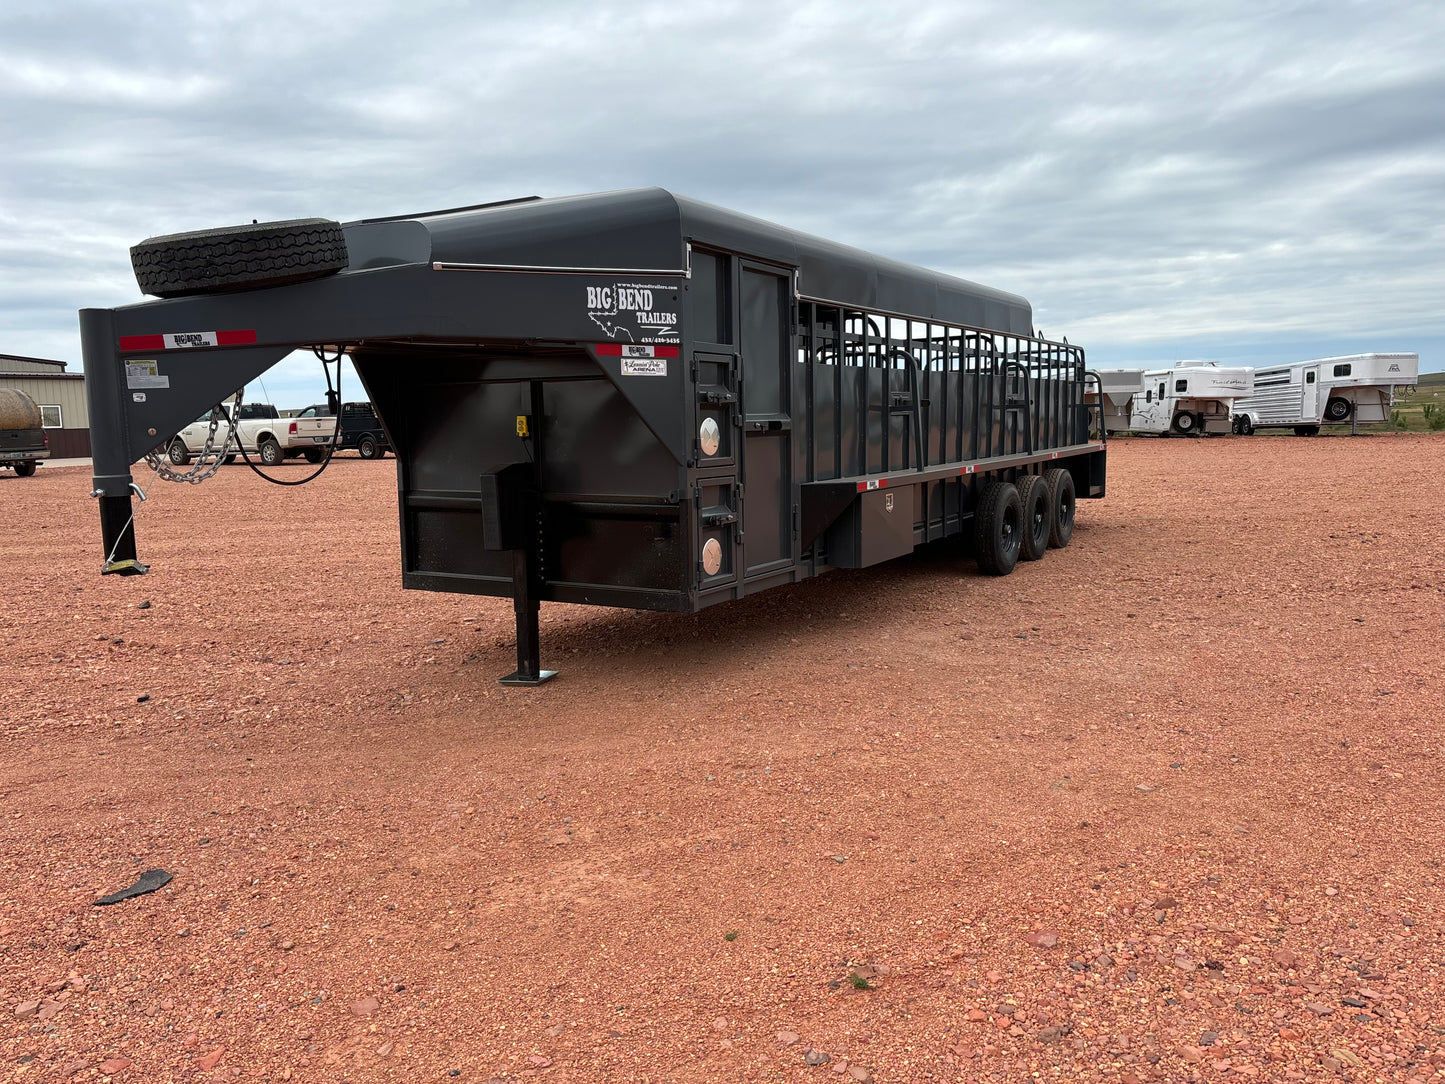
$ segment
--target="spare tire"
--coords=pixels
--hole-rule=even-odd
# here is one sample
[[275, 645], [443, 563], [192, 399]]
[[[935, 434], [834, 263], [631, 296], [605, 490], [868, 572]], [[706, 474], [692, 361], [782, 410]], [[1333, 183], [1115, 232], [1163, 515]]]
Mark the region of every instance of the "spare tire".
[[348, 266], [348, 252], [340, 223], [323, 219], [304, 219], [243, 225], [147, 238], [131, 249], [131, 261], [141, 292], [163, 298], [251, 289], [294, 283], [331, 275]]

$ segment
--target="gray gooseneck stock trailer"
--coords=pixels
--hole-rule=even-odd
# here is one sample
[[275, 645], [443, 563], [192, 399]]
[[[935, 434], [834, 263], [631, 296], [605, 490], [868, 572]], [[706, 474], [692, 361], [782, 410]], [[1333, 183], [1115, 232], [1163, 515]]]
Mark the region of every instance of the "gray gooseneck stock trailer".
[[552, 675], [540, 667], [538, 604], [544, 600], [688, 612], [840, 567], [864, 567], [968, 530], [981, 568], [997, 575], [1070, 540], [1075, 498], [1105, 494], [1103, 425], [1092, 438], [1082, 349], [1034, 337], [1030, 304], [1017, 296], [859, 251], [655, 188], [554, 199], [530, 199], [345, 225], [308, 219], [151, 239], [131, 252], [143, 289], [164, 299], [80, 314], [106, 572], [142, 574], [134, 537], [132, 464], [298, 347], [347, 352], [396, 451], [404, 587], [513, 597], [519, 669], [503, 681], [534, 685]]

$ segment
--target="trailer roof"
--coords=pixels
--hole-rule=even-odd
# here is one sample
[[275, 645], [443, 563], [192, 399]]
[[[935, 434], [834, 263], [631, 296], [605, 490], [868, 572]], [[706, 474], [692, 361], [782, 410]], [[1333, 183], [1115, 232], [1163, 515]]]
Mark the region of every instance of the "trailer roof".
[[682, 269], [686, 243], [730, 251], [798, 269], [801, 295], [847, 306], [1022, 335], [1033, 334], [1031, 306], [1020, 296], [826, 240], [656, 187], [545, 199], [529, 199], [346, 224], [352, 270], [408, 263], [461, 263], [652, 270]]

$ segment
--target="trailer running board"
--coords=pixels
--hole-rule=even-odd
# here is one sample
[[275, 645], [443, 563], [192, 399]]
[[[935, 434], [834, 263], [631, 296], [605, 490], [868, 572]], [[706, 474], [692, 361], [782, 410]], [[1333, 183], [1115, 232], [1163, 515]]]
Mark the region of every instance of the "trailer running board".
[[[953, 462], [895, 473], [855, 476], [811, 482], [802, 484], [801, 545], [805, 550], [835, 521], [860, 494], [881, 489], [905, 487], [963, 477], [1019, 468], [1103, 452], [1107, 446], [1102, 440], [1036, 452], [996, 456], [975, 460]], [[1102, 491], [1096, 494], [1082, 486], [1080, 496], [1102, 496]]]

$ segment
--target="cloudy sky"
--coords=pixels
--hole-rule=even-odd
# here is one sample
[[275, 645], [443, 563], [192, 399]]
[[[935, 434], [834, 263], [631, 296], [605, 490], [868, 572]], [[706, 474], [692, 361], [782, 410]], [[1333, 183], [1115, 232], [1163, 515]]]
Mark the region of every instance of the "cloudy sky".
[[[1445, 6], [1440, 0], [1135, 2], [726, 2], [318, 2], [98, 3], [10, 0], [0, 8], [0, 352], [80, 361], [75, 310], [139, 301], [127, 248], [146, 236], [262, 219], [388, 215], [532, 194], [558, 195], [652, 184], [1026, 295], [1045, 333], [1084, 345], [1096, 366], [1207, 357], [1248, 364], [1370, 350], [1418, 350], [1423, 370], [1445, 369]], [[320, 366], [295, 361], [266, 376], [266, 396], [284, 408], [316, 399]]]

